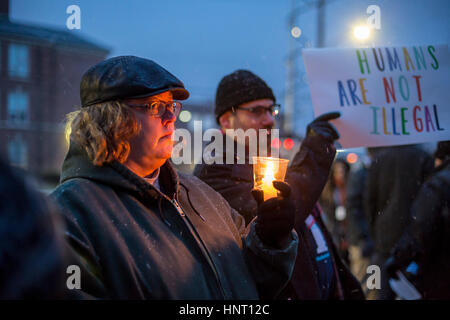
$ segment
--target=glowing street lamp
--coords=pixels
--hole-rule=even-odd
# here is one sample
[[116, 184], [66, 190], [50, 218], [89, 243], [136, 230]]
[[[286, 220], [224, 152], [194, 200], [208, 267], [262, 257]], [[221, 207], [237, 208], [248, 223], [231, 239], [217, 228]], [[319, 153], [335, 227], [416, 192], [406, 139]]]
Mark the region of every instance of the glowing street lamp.
[[354, 28], [353, 33], [354, 37], [358, 40], [362, 41], [367, 40], [370, 36], [370, 28], [366, 25], [359, 25]]
[[191, 112], [187, 111], [188, 110], [183, 110], [179, 115], [179, 120], [182, 122], [189, 122], [191, 120], [192, 116]]
[[291, 34], [294, 38], [298, 38], [300, 37], [302, 32], [300, 28], [296, 26], [294, 26], [291, 30]]

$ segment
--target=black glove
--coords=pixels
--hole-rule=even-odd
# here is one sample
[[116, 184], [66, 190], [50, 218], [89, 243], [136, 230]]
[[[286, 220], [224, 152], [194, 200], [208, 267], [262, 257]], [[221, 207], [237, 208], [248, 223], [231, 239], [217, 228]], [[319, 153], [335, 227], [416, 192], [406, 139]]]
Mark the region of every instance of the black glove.
[[338, 132], [334, 125], [327, 121], [339, 118], [342, 114], [339, 112], [330, 112], [321, 115], [314, 120], [307, 126], [306, 137], [311, 138], [315, 140], [316, 138], [321, 140], [324, 139], [328, 142], [332, 143], [340, 137]]
[[384, 264], [384, 268], [389, 278], [398, 279], [396, 272], [402, 268], [402, 266], [396, 261], [395, 257], [392, 256], [388, 258]]
[[288, 183], [280, 181], [273, 181], [273, 186], [280, 191], [280, 195], [275, 198], [268, 199], [267, 201], [264, 201], [264, 194], [262, 190], [254, 189], [252, 190], [252, 194], [258, 204], [257, 215], [255, 228], [258, 236], [265, 245], [279, 248], [283, 247], [283, 243], [290, 235], [291, 230], [294, 228], [295, 218], [295, 207], [293, 202], [290, 198], [291, 189]]

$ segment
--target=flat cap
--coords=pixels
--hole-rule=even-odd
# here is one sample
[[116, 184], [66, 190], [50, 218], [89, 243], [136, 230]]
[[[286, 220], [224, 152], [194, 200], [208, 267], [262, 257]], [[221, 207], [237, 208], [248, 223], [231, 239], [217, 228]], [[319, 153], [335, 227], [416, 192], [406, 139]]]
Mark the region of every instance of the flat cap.
[[167, 91], [171, 91], [175, 100], [184, 100], [189, 97], [189, 93], [185, 88], [183, 83], [177, 78], [158, 64], [151, 60], [134, 56], [118, 56], [103, 61], [95, 65], [85, 72], [81, 80], [80, 87], [80, 95], [82, 107], [86, 107], [98, 103], [129, 98], [138, 98], [152, 96]]

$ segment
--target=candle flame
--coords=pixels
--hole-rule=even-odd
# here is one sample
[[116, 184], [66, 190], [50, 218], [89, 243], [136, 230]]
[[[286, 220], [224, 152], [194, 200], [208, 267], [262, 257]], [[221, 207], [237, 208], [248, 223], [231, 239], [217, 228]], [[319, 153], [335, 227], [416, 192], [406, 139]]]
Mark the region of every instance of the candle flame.
[[262, 179], [262, 180], [265, 185], [272, 186], [272, 181], [275, 180], [274, 174], [275, 172], [274, 168], [274, 164], [272, 161], [268, 161], [267, 164], [265, 171], [264, 176]]

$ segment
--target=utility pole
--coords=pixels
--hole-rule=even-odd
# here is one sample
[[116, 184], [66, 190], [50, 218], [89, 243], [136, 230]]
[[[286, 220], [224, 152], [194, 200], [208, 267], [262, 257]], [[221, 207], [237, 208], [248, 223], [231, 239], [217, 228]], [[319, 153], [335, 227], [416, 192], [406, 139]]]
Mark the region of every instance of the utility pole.
[[317, 47], [320, 48], [324, 47], [325, 37], [325, 0], [317, 0]]
[[[287, 72], [285, 85], [284, 112], [284, 118], [283, 127], [284, 135], [291, 135], [293, 131], [293, 120], [292, 120], [295, 103], [295, 71], [296, 67], [295, 46], [295, 39], [291, 34], [289, 37], [288, 51], [288, 55], [286, 63], [286, 70]], [[288, 21], [288, 26], [290, 33], [295, 24], [296, 13], [295, 9], [296, 5], [296, 0], [291, 0], [291, 6]]]
[[[288, 54], [286, 64], [286, 78], [285, 87], [283, 129], [284, 135], [292, 135], [294, 127], [294, 117], [299, 114], [296, 110], [296, 103], [295, 96], [298, 88], [298, 83], [297, 78], [302, 75], [298, 71], [297, 65], [301, 50], [307, 42], [306, 40], [308, 37], [306, 35], [300, 34], [300, 39], [296, 39], [293, 35], [289, 34]], [[296, 24], [297, 17], [307, 12], [311, 9], [316, 9], [317, 13], [317, 27], [316, 48], [324, 47], [325, 43], [325, 13], [326, 5], [330, 3], [334, 0], [328, 0], [327, 4], [324, 0], [291, 0], [291, 3], [288, 18], [288, 23], [289, 32], [291, 33]]]

